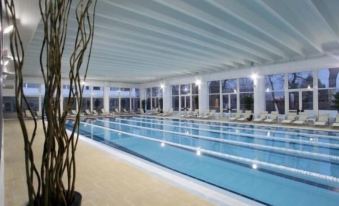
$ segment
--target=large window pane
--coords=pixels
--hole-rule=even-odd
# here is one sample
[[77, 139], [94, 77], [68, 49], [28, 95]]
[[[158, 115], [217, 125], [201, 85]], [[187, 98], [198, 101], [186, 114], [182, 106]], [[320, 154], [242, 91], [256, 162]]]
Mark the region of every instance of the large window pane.
[[283, 91], [284, 89], [284, 74], [276, 74], [272, 75], [266, 75], [265, 78], [265, 85], [266, 91]]
[[11, 113], [16, 112], [16, 98], [14, 97], [6, 96], [8, 97], [4, 96], [3, 99], [3, 109], [4, 113]]
[[192, 94], [199, 94], [199, 86], [194, 83], [192, 85]]
[[120, 89], [116, 87], [111, 87], [110, 90], [110, 95], [109, 93], [110, 97], [119, 97], [120, 93]]
[[220, 112], [220, 95], [209, 95], [209, 109], [212, 110], [216, 110], [216, 112]]
[[323, 89], [318, 91], [318, 101], [319, 109], [322, 110], [336, 110], [334, 102], [335, 99], [336, 89]]
[[136, 88], [132, 88], [131, 91], [131, 97], [135, 98], [139, 98], [140, 96], [140, 89]]
[[105, 88], [98, 86], [93, 86], [93, 90], [92, 93], [93, 97], [103, 97], [104, 95], [104, 90], [103, 89]]
[[173, 85], [172, 88], [172, 95], [179, 95], [179, 85]]
[[186, 95], [190, 94], [190, 84], [183, 84], [185, 85], [180, 85], [180, 89], [181, 95]]
[[[29, 105], [32, 110], [36, 112], [37, 111], [39, 110], [39, 97], [26, 97], [28, 105]], [[23, 106], [24, 110], [28, 109], [27, 103], [26, 105], [24, 102], [23, 100]]]
[[174, 111], [179, 111], [179, 96], [173, 96], [172, 99], [172, 106]]
[[192, 98], [192, 111], [196, 111], [194, 110], [199, 109], [199, 96], [197, 95], [193, 95]]
[[90, 109], [90, 107], [91, 103], [90, 98], [86, 97], [83, 97], [82, 100], [81, 111], [83, 112], [88, 109], [89, 111]]
[[254, 98], [253, 97], [253, 93], [240, 93], [240, 109], [243, 110], [252, 110], [253, 112], [253, 105], [254, 101], [253, 103]]
[[298, 110], [299, 108], [299, 92], [297, 91], [295, 92], [289, 92], [289, 110]]
[[303, 91], [302, 94], [302, 110], [313, 110], [313, 91]]
[[23, 90], [25, 95], [32, 96], [39, 96], [41, 93], [41, 84], [35, 83], [24, 83], [24, 85]]
[[110, 112], [112, 112], [116, 110], [117, 109], [118, 111], [119, 107], [119, 98], [110, 98], [109, 104], [110, 104], [109, 108]]
[[296, 73], [289, 73], [288, 76], [288, 85], [289, 89], [293, 89], [304, 88], [312, 87], [313, 85], [313, 77], [312, 72], [298, 72]]
[[95, 111], [100, 112], [101, 108], [102, 110], [104, 106], [103, 105], [103, 98], [93, 98], [93, 110], [97, 110]]
[[130, 111], [130, 98], [121, 98], [121, 111], [127, 110], [125, 111]]
[[339, 87], [339, 68], [326, 68], [328, 69], [323, 69], [319, 70], [318, 75], [318, 88], [335, 88]]
[[120, 91], [120, 97], [122, 97], [129, 98], [130, 96], [130, 88], [121, 88]]
[[274, 91], [272, 92], [266, 92], [265, 98], [266, 100], [266, 111], [270, 112], [274, 111], [278, 111], [280, 115], [285, 113], [285, 99], [284, 92], [282, 91]]
[[254, 88], [253, 85], [253, 80], [250, 78], [240, 78], [239, 81], [239, 88], [240, 92], [251, 92], [255, 91], [252, 89]]
[[190, 96], [181, 96], [181, 109], [182, 111], [186, 111], [190, 110]]
[[132, 98], [131, 100], [132, 102], [131, 103], [132, 111], [137, 112], [139, 110], [140, 106], [140, 98]]
[[220, 81], [211, 81], [209, 82], [208, 83], [209, 93], [211, 94], [215, 94], [220, 93]]
[[224, 80], [222, 83], [222, 92], [225, 93], [233, 93], [237, 91], [237, 80], [235, 79], [227, 79], [229, 80]]

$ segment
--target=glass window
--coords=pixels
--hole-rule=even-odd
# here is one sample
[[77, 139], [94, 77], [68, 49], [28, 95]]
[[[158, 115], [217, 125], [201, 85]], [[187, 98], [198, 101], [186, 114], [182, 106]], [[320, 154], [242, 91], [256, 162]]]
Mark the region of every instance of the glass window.
[[335, 103], [335, 98], [337, 93], [336, 89], [322, 89], [318, 91], [318, 95], [319, 109], [322, 110], [336, 110], [339, 108], [336, 108]]
[[288, 85], [289, 89], [295, 89], [312, 87], [313, 85], [313, 77], [312, 72], [299, 72], [295, 73], [289, 73], [288, 76]]
[[95, 97], [103, 97], [104, 95], [104, 88], [99, 86], [94, 86], [93, 88], [92, 95]]
[[[39, 109], [39, 97], [26, 97], [27, 101], [28, 104], [33, 111], [38, 111]], [[28, 107], [23, 100], [23, 108], [24, 110], [28, 109]]]
[[181, 95], [186, 95], [190, 94], [190, 84], [182, 84], [184, 85], [180, 85], [180, 89]]
[[83, 97], [82, 100], [81, 110], [79, 110], [83, 112], [88, 109], [89, 110], [90, 110], [91, 104], [91, 98], [85, 97]]
[[197, 95], [193, 95], [192, 98], [192, 111], [196, 111], [194, 110], [199, 109], [199, 96]]
[[151, 97], [151, 88], [147, 88], [146, 91], [146, 97]]
[[116, 87], [110, 87], [110, 95], [109, 93], [110, 97], [119, 97], [120, 91], [120, 89]]
[[16, 112], [16, 98], [14, 97], [8, 96], [4, 96], [3, 99], [3, 109], [4, 113], [11, 113]]
[[237, 90], [237, 79], [227, 79], [229, 80], [224, 80], [222, 83], [222, 92], [225, 93], [235, 93]]
[[232, 93], [230, 94], [224, 94], [223, 97], [223, 112], [236, 112], [237, 110], [237, 95]]
[[253, 92], [254, 90], [253, 80], [250, 78], [240, 78], [239, 81], [239, 91], [242, 92]]
[[220, 112], [220, 96], [219, 94], [217, 95], [209, 95], [209, 109], [211, 110], [215, 110], [216, 112]]
[[90, 86], [84, 86], [83, 91], [83, 96], [90, 97], [91, 95], [91, 91]]
[[172, 106], [174, 111], [179, 111], [179, 96], [173, 96], [172, 99]]
[[139, 110], [140, 106], [140, 98], [132, 98], [131, 101], [131, 105], [132, 111], [137, 112]]
[[119, 109], [119, 98], [110, 98], [109, 103], [109, 108], [110, 112], [111, 112], [115, 111]]
[[265, 87], [267, 92], [274, 91], [284, 91], [284, 74], [276, 74], [272, 75], [266, 75], [265, 78]]
[[41, 93], [41, 84], [35, 83], [24, 83], [24, 86], [23, 91], [25, 95], [32, 96], [39, 96]]
[[208, 83], [209, 93], [211, 94], [215, 94], [220, 93], [220, 81], [209, 81]]
[[199, 94], [199, 86], [194, 83], [192, 85], [192, 94]]
[[323, 69], [319, 70], [318, 75], [318, 88], [338, 88], [339, 86], [339, 68], [326, 68], [328, 69]]
[[140, 89], [136, 88], [132, 88], [131, 91], [131, 97], [138, 98], [140, 97]]
[[172, 95], [179, 95], [179, 85], [173, 85], [172, 88]]
[[313, 91], [302, 91], [302, 110], [313, 110]]
[[123, 112], [130, 111], [130, 98], [121, 98], [121, 109]]
[[93, 98], [93, 110], [96, 110], [97, 112], [101, 112], [101, 108], [102, 110], [104, 106], [103, 103], [103, 98]]
[[266, 110], [267, 112], [278, 111], [279, 114], [284, 114], [285, 112], [285, 96], [284, 91], [272, 91], [270, 92], [266, 92], [265, 96], [266, 104]]
[[253, 112], [253, 104], [254, 102], [253, 93], [240, 93], [240, 109], [243, 110], [252, 110]]
[[190, 96], [181, 96], [181, 110], [184, 111], [189, 111], [190, 109]]
[[299, 92], [297, 91], [295, 92], [289, 92], [289, 110], [298, 110], [299, 108]]
[[130, 95], [130, 88], [121, 88], [120, 91], [120, 97], [124, 97], [127, 98], [128, 97], [129, 99]]

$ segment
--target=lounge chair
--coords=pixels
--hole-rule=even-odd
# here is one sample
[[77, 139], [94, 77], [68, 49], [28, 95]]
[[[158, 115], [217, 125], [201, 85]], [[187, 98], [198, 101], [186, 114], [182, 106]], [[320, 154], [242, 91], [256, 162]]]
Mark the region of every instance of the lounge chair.
[[328, 123], [329, 119], [329, 115], [327, 114], [323, 114], [319, 116], [318, 120], [314, 122], [314, 126], [326, 126]]
[[98, 115], [98, 112], [95, 110], [93, 110], [92, 114], [96, 116]]
[[278, 112], [275, 111], [271, 112], [271, 113], [268, 117], [268, 118], [263, 121], [266, 123], [272, 123], [277, 122], [278, 116]]
[[161, 116], [171, 116], [173, 113], [173, 109], [171, 108], [166, 112], [162, 113]]
[[115, 108], [114, 110], [115, 114], [120, 115], [121, 114], [118, 108]]
[[298, 117], [299, 118], [291, 123], [298, 125], [302, 125], [306, 123], [307, 118], [308, 118], [306, 114], [299, 114]]
[[289, 124], [296, 120], [297, 115], [293, 113], [289, 113], [289, 115], [288, 113], [286, 119], [282, 120], [281, 123], [284, 124]]
[[229, 119], [231, 121], [235, 121], [239, 119], [240, 117], [241, 119], [241, 113], [235, 113], [233, 117], [232, 115]]
[[257, 122], [261, 122], [267, 119], [267, 112], [263, 112], [259, 115], [260, 116], [256, 118], [252, 121]]
[[334, 123], [333, 122], [331, 126], [335, 128], [339, 128], [339, 114], [337, 114], [336, 117], [336, 119]]
[[237, 120], [240, 121], [248, 121], [249, 119], [250, 117], [251, 119], [252, 111], [250, 110], [246, 110], [245, 113], [243, 113], [242, 117]]
[[85, 115], [92, 115], [92, 113], [88, 110], [90, 109], [87, 109], [84, 111]]

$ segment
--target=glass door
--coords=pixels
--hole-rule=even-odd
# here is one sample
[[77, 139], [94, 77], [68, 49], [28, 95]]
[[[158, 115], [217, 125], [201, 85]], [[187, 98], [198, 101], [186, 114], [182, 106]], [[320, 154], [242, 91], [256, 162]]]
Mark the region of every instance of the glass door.
[[223, 112], [226, 112], [233, 113], [237, 111], [237, 95], [233, 93], [229, 94], [223, 94]]
[[291, 91], [293, 92], [289, 92], [289, 110], [295, 111], [299, 109], [299, 91]]

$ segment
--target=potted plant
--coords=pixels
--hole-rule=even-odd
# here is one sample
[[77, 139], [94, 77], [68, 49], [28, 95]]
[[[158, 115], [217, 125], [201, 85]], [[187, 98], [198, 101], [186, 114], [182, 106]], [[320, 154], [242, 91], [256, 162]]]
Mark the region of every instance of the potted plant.
[[[17, 114], [23, 135], [24, 145], [26, 179], [28, 195], [28, 206], [65, 206], [81, 204], [81, 195], [75, 191], [76, 169], [76, 161], [75, 154], [78, 141], [78, 136], [83, 87], [82, 82], [86, 79], [93, 41], [96, 0], [80, 0], [76, 1], [66, 0], [55, 0], [51, 1], [39, 0], [39, 6], [42, 19], [43, 35], [41, 41], [42, 45], [40, 53], [40, 57], [41, 75], [44, 82], [45, 91], [42, 110], [42, 119], [38, 120], [32, 110], [23, 91], [24, 76], [23, 75], [25, 54], [19, 31], [19, 26], [16, 19], [15, 7], [13, 0], [4, 0], [7, 23], [13, 25], [14, 29], [10, 36], [10, 51], [13, 57], [15, 73], [15, 89]], [[60, 106], [62, 85], [61, 81], [65, 68], [68, 72], [70, 89], [64, 111]], [[43, 147], [41, 148], [42, 156], [35, 156], [33, 145], [36, 135], [38, 121], [43, 125]], [[70, 12], [74, 12], [77, 24], [74, 41], [68, 41], [68, 24]], [[71, 110], [74, 103], [78, 105], [77, 114], [70, 132], [66, 131], [65, 125], [68, 114]], [[27, 121], [24, 117], [23, 111], [26, 105], [34, 120]], [[65, 44], [73, 43], [73, 48], [70, 52], [70, 56], [65, 55]], [[28, 126], [33, 123], [33, 132], [29, 133]], [[68, 64], [63, 64], [66, 60]], [[62, 65], [67, 65], [67, 69]]]

